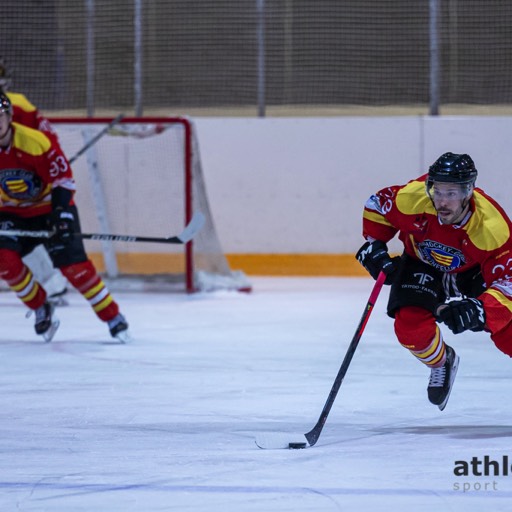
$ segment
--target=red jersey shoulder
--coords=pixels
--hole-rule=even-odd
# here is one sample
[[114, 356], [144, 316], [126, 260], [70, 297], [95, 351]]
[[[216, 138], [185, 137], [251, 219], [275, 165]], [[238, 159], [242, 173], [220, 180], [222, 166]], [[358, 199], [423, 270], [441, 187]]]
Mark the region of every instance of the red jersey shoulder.
[[13, 121], [35, 129], [39, 128], [38, 109], [28, 100], [24, 94], [13, 92], [8, 92], [7, 95], [11, 102], [13, 109]]
[[47, 118], [41, 115], [37, 107], [29, 101], [25, 95], [21, 93], [11, 92], [7, 93], [13, 107], [13, 121], [23, 125], [49, 133], [56, 137], [56, 134], [51, 124]]
[[375, 212], [386, 217], [390, 220], [407, 216], [417, 216], [426, 213], [431, 214], [435, 213], [432, 203], [426, 192], [425, 186], [425, 182], [427, 175], [423, 175], [418, 178], [411, 180], [403, 185], [394, 185], [382, 189], [368, 199], [365, 205], [365, 210]]
[[37, 157], [49, 152], [54, 146], [54, 141], [46, 134], [40, 131], [18, 123], [14, 122], [12, 123], [13, 131], [13, 146], [16, 150], [31, 156]]
[[7, 95], [12, 104], [13, 108], [18, 109], [21, 111], [29, 113], [33, 113], [37, 111], [37, 108], [29, 101], [25, 95], [21, 93], [11, 92], [7, 92]]
[[467, 224], [464, 228], [470, 241], [480, 250], [490, 252], [498, 250], [506, 244], [510, 244], [510, 237], [512, 230], [512, 224], [507, 214], [498, 202], [484, 192], [482, 189], [475, 188], [472, 201], [473, 208], [473, 212]]

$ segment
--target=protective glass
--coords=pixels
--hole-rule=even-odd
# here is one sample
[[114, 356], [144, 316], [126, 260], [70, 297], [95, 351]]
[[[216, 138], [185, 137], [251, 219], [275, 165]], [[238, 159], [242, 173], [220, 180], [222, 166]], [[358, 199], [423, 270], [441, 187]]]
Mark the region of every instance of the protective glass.
[[464, 183], [453, 183], [429, 181], [426, 186], [429, 197], [434, 201], [461, 201], [467, 198], [471, 194], [473, 187], [472, 182]]

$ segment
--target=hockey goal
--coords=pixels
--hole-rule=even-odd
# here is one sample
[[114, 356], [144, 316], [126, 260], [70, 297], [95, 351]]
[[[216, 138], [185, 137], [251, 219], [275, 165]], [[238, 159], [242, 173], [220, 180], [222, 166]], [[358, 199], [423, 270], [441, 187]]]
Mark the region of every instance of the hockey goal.
[[[77, 187], [76, 200], [79, 209], [82, 232], [90, 232], [163, 238], [180, 233], [197, 209], [204, 214], [206, 221], [201, 231], [192, 242], [182, 245], [102, 241], [85, 241], [89, 255], [112, 287], [126, 285], [131, 289], [161, 289], [162, 285], [185, 289], [189, 292], [222, 289], [250, 290], [251, 286], [245, 275], [239, 271], [231, 271], [218, 238], [208, 202], [199, 153], [199, 146], [192, 120], [180, 117], [132, 118], [123, 119], [109, 128], [110, 118], [52, 118], [51, 121], [56, 130], [62, 147], [72, 164]], [[98, 140], [86, 151], [81, 151], [88, 142], [99, 136]]]

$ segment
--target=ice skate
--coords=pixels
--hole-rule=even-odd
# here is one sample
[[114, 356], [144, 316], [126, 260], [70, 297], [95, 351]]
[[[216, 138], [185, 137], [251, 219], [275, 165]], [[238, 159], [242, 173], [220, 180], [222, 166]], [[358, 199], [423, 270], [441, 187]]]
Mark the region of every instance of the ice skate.
[[61, 322], [53, 315], [55, 306], [49, 302], [45, 302], [42, 306], [35, 310], [35, 326], [34, 326], [36, 334], [43, 336], [45, 342], [50, 342], [53, 338]]
[[457, 372], [459, 363], [459, 357], [451, 346], [446, 345], [446, 361], [442, 367], [432, 368], [428, 388], [427, 387], [429, 401], [433, 404], [438, 406], [441, 411], [444, 409], [448, 401]]
[[128, 343], [132, 341], [128, 331], [128, 324], [124, 316], [119, 313], [118, 315], [108, 322], [109, 331], [112, 337], [118, 340], [122, 343]]

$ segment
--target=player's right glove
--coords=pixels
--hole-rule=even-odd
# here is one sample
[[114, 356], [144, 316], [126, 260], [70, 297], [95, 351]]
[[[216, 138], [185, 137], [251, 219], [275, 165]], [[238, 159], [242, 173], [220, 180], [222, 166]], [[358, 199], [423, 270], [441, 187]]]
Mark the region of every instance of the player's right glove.
[[468, 330], [476, 332], [481, 331], [485, 329], [486, 316], [482, 301], [475, 298], [468, 298], [460, 300], [455, 300], [440, 306], [437, 311], [436, 320], [439, 322], [445, 323], [454, 334], [458, 334]]
[[400, 257], [395, 257], [391, 258], [388, 252], [387, 246], [384, 242], [377, 240], [371, 242], [367, 241], [359, 250], [356, 255], [357, 259], [376, 281], [380, 272], [383, 271], [386, 275], [385, 284], [391, 284], [395, 276], [394, 275], [399, 263]]
[[73, 214], [69, 209], [62, 207], [58, 207], [51, 213], [49, 221], [50, 226], [55, 233], [55, 237], [63, 244], [69, 244], [73, 241], [74, 235], [75, 219]]

